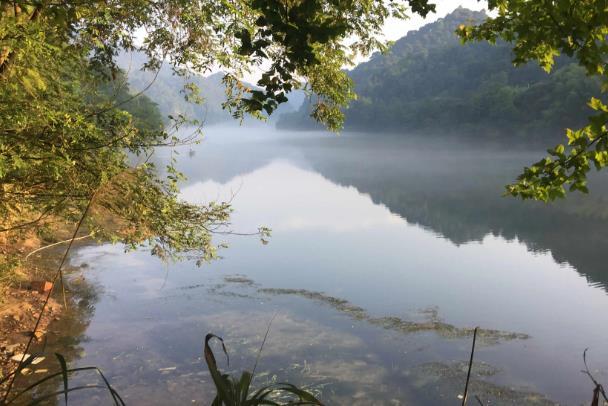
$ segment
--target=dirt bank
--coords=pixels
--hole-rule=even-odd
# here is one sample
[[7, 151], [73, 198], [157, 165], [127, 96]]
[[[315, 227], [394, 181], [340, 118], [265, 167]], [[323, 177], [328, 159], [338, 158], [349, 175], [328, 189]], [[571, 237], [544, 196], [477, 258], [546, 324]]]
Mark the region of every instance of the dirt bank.
[[[37, 254], [26, 259], [27, 254], [50, 243], [30, 235], [25, 238], [12, 240], [5, 237], [0, 243], [0, 258], [18, 258], [16, 265], [11, 269], [5, 272], [5, 277], [0, 283], [0, 382], [10, 373], [16, 369], [29, 339], [34, 336], [33, 344], [38, 348], [45, 343], [47, 332], [53, 322], [59, 320], [64, 309], [56, 299], [60, 286], [55, 287], [55, 292], [48, 302], [35, 333], [34, 328], [46, 300], [50, 283], [57, 271], [58, 264], [67, 246], [60, 245], [55, 248], [41, 251]], [[25, 374], [35, 372], [36, 368], [33, 364], [31, 367], [23, 371]]]
[[[9, 287], [4, 290], [3, 302], [0, 306], [0, 381], [17, 367], [20, 359], [25, 350], [27, 342], [33, 334], [33, 330], [43, 305], [46, 295], [33, 290], [16, 287]], [[50, 324], [60, 317], [63, 307], [51, 298], [45, 310], [35, 335], [35, 343], [43, 343]], [[23, 372], [34, 372], [35, 365]]]

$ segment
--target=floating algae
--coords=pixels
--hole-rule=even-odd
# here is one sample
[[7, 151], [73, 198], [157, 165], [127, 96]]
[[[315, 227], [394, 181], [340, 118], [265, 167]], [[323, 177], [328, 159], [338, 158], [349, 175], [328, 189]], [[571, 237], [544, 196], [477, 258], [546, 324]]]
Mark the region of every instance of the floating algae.
[[[442, 403], [453, 399], [451, 403], [455, 404], [459, 402], [458, 396], [462, 394], [463, 376], [467, 372], [468, 362], [461, 361], [448, 363], [434, 362], [419, 365], [403, 372], [413, 384], [422, 399], [427, 403]], [[476, 362], [473, 365], [469, 390], [470, 404], [475, 403], [474, 397], [478, 397], [483, 404], [500, 405], [537, 405], [548, 406], [559, 405], [541, 394], [533, 392], [525, 388], [517, 388], [502, 386], [489, 382], [483, 379], [497, 374], [500, 370], [486, 363]]]
[[274, 295], [293, 295], [316, 301], [321, 302], [343, 313], [347, 314], [351, 317], [357, 320], [365, 320], [369, 319], [367, 312], [362, 308], [351, 303], [346, 300], [326, 295], [319, 292], [310, 291], [303, 289], [290, 289], [268, 288], [257, 289], [259, 293]]
[[[437, 310], [433, 308], [421, 310], [418, 314], [424, 318], [420, 321], [411, 321], [395, 316], [373, 317], [364, 309], [351, 303], [347, 300], [330, 296], [320, 292], [310, 291], [303, 289], [261, 288], [257, 292], [272, 295], [293, 295], [320, 302], [358, 321], [365, 321], [373, 325], [389, 330], [404, 333], [434, 332], [444, 338], [466, 338], [472, 336], [474, 328], [462, 328], [443, 322], [438, 316]], [[531, 338], [527, 334], [480, 328], [478, 332], [478, 341], [480, 345], [496, 344], [500, 341]]]
[[[372, 317], [365, 309], [344, 299], [328, 295], [320, 292], [303, 289], [277, 288], [258, 288], [257, 293], [274, 296], [285, 295], [297, 296], [324, 304], [357, 321], [365, 321], [372, 325], [389, 330], [407, 334], [414, 333], [433, 332], [444, 338], [453, 339], [462, 339], [472, 337], [474, 328], [470, 327], [458, 327], [443, 321], [439, 316], [436, 308], [423, 309], [417, 312], [418, 320], [407, 320], [397, 316]], [[492, 345], [504, 341], [529, 339], [529, 335], [522, 333], [480, 328], [477, 336], [479, 345]], [[222, 290], [228, 284], [234, 284], [246, 287], [255, 287], [260, 286], [252, 280], [242, 275], [231, 275], [224, 278], [225, 284], [219, 284], [207, 290], [211, 293], [224, 296], [247, 298], [254, 298], [250, 295]]]
[[254, 281], [250, 279], [243, 275], [231, 275], [233, 276], [228, 276], [224, 277], [224, 282], [229, 283], [240, 284], [248, 286], [252, 286], [256, 285]]

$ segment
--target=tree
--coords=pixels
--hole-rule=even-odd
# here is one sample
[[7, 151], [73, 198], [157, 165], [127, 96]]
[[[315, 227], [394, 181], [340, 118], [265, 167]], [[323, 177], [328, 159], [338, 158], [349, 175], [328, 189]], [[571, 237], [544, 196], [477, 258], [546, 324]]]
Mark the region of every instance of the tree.
[[[1, 233], [17, 232], [34, 227], [39, 230], [52, 221], [75, 221], [88, 211], [88, 229], [103, 237], [121, 241], [132, 248], [148, 241], [158, 256], [193, 256], [202, 261], [217, 255], [211, 238], [213, 230], [229, 224], [230, 205], [225, 202], [199, 206], [180, 201], [178, 186], [181, 175], [170, 163], [163, 178], [149, 160], [156, 147], [196, 142], [198, 133], [183, 138], [178, 130], [189, 121], [184, 117], [170, 117], [170, 123], [162, 129], [144, 118], [153, 107], [146, 101], [136, 103], [136, 95], [126, 96], [124, 80], [114, 60], [120, 50], [138, 50], [149, 58], [144, 68], [154, 71], [168, 63], [176, 74], [187, 77], [192, 72], [205, 73], [217, 67], [227, 72], [224, 80], [229, 98], [225, 106], [239, 119], [245, 114], [260, 116], [272, 113], [303, 80], [316, 99], [313, 116], [335, 130], [342, 122], [341, 108], [353, 97], [352, 85], [341, 68], [357, 54], [385, 48], [379, 37], [383, 23], [389, 17], [405, 18], [406, 5], [423, 16], [434, 9], [426, 0], [379, 2], [371, 0], [354, 1], [330, 0], [90, 0], [34, 0], [14, 1], [0, 0], [0, 199]], [[265, 69], [256, 90], [248, 89], [239, 78], [254, 67]], [[190, 84], [183, 89], [187, 100], [199, 101], [196, 87]], [[133, 157], [139, 157], [139, 164], [132, 165]]]
[[[600, 92], [599, 79], [587, 77], [584, 68], [578, 65], [574, 59], [563, 56], [557, 59], [552, 74], [547, 74], [534, 62], [515, 68], [510, 61], [512, 54], [512, 45], [502, 40], [493, 45], [483, 42], [461, 44], [454, 32], [459, 25], [480, 23], [488, 19], [485, 12], [458, 8], [443, 18], [428, 24], [396, 41], [389, 53], [377, 55], [348, 72], [355, 84], [355, 89], [358, 97], [345, 112], [345, 128], [374, 131], [427, 132], [448, 136], [454, 134], [474, 135], [479, 138], [507, 138], [518, 143], [519, 137], [525, 137], [529, 145], [535, 142], [552, 143], [564, 136], [561, 132], [566, 126], [583, 126], [590, 111], [586, 105], [589, 95]], [[310, 117], [305, 104], [297, 113], [281, 117], [279, 123], [286, 127], [310, 128], [316, 124]]]
[[[601, 79], [603, 91], [608, 88], [608, 2], [601, 0], [490, 0], [487, 5], [496, 15], [477, 26], [459, 26], [458, 33], [464, 41], [486, 40], [494, 43], [500, 38], [513, 43], [514, 63], [520, 65], [535, 59], [548, 73], [552, 68], [556, 57], [563, 54], [573, 57], [585, 68], [588, 75], [597, 76]], [[592, 164], [598, 171], [608, 165], [608, 107], [600, 98], [592, 97], [588, 105], [598, 113], [589, 118], [589, 124], [581, 129], [566, 131], [567, 142], [548, 150], [549, 156], [524, 169], [515, 184], [507, 186], [507, 193], [514, 196], [549, 201], [566, 195], [566, 189], [588, 192], [586, 180]]]
[[[140, 118], [153, 107], [147, 101], [134, 102], [136, 95], [125, 96], [125, 84], [114, 60], [120, 50], [138, 50], [149, 58], [144, 68], [154, 71], [166, 63], [178, 74], [186, 77], [192, 72], [204, 73], [217, 68], [224, 70], [228, 97], [225, 107], [238, 119], [245, 114], [264, 116], [273, 112], [302, 82], [315, 100], [312, 116], [334, 130], [342, 126], [342, 110], [354, 96], [352, 85], [342, 68], [358, 54], [386, 48], [379, 39], [384, 21], [390, 17], [405, 18], [407, 9], [424, 16], [435, 9], [427, 0], [394, 1], [290, 0], [164, 0], [22, 1], [0, 0], [0, 214], [3, 219], [1, 233], [45, 224], [49, 219], [76, 220], [93, 200], [88, 226], [99, 235], [136, 246], [148, 240], [154, 247], [154, 252], [162, 256], [193, 255], [200, 259], [214, 258], [216, 250], [211, 238], [213, 229], [229, 224], [230, 204], [191, 205], [180, 200], [177, 187], [182, 175], [170, 164], [165, 170], [168, 175], [162, 178], [148, 159], [156, 147], [195, 142], [198, 134], [181, 138], [178, 131], [189, 120], [174, 116], [163, 130]], [[461, 26], [458, 32], [465, 41], [503, 39], [514, 44], [515, 64], [536, 60], [548, 71], [559, 53], [575, 57], [590, 75], [600, 76], [608, 84], [607, 58], [608, 10], [604, 1], [544, 0], [490, 0], [489, 7], [497, 15], [474, 27]], [[599, 170], [608, 164], [608, 107], [597, 97], [589, 103], [598, 112], [582, 130], [567, 130], [568, 143], [549, 150], [550, 156], [525, 169], [518, 182], [507, 189], [512, 195], [547, 200], [565, 195], [565, 186], [586, 192], [586, 174], [594, 164]], [[242, 75], [254, 68], [264, 70], [257, 89], [250, 89], [240, 81]], [[183, 90], [188, 101], [199, 101], [196, 87], [188, 84]], [[110, 228], [103, 220], [110, 214], [119, 226]], [[132, 156], [141, 158], [138, 165], [130, 164]]]

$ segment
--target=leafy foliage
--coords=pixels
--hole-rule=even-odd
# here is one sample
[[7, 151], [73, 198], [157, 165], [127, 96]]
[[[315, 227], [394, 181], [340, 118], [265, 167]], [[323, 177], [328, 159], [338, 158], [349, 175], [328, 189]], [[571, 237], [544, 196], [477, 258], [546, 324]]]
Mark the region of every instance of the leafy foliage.
[[[236, 122], [228, 111], [224, 110], [222, 106], [226, 101], [226, 93], [223, 81], [224, 74], [219, 72], [206, 76], [192, 73], [187, 78], [175, 74], [169, 65], [164, 64], [157, 73], [140, 69], [148, 59], [141, 53], [120, 53], [117, 58], [118, 65], [125, 70], [132, 91], [137, 92], [143, 89], [147, 89], [144, 95], [158, 103], [158, 108], [164, 117], [171, 116], [175, 117], [184, 116], [190, 120], [205, 125], [232, 122], [236, 124], [248, 124], [247, 117], [243, 123]], [[302, 89], [290, 92], [288, 101], [277, 108], [269, 119], [273, 120], [285, 112], [297, 109], [306, 95]], [[196, 86], [202, 99], [202, 104], [187, 102], [183, 89], [188, 84]], [[262, 89], [254, 85], [243, 82], [244, 87], [251, 89]]]
[[[555, 1], [493, 0], [488, 2], [489, 9], [495, 11], [495, 16], [476, 26], [462, 26], [457, 30], [463, 41], [476, 41], [480, 40], [492, 42], [502, 39], [513, 44], [514, 63], [520, 65], [535, 60], [547, 71], [554, 69], [556, 58], [562, 54], [575, 58], [588, 74], [599, 78], [605, 91], [608, 87], [608, 9], [605, 2], [592, 0], [587, 1], [561, 0]], [[597, 96], [588, 101], [597, 114], [590, 118], [588, 125], [578, 130], [567, 130], [567, 141], [549, 150], [549, 155], [528, 168], [520, 175], [516, 183], [507, 187], [507, 193], [524, 198], [531, 198], [547, 201], [566, 196], [566, 189], [587, 192], [586, 177], [592, 165], [599, 169], [606, 167], [608, 152], [608, 108]]]
[[[167, 64], [175, 74], [186, 78], [218, 68], [227, 72], [224, 79], [230, 97], [225, 105], [238, 118], [245, 114], [262, 115], [272, 113], [305, 78], [311, 91], [318, 97], [315, 116], [333, 129], [341, 124], [341, 109], [353, 96], [351, 85], [340, 68], [355, 53], [368, 52], [383, 45], [377, 39], [384, 21], [390, 17], [404, 18], [406, 2], [282, 1], [237, 0], [222, 2], [208, 0], [188, 1], [111, 0], [77, 1], [0, 1], [0, 215], [3, 219], [0, 232], [12, 232], [57, 221], [74, 221], [92, 199], [93, 215], [88, 218], [88, 228], [99, 236], [121, 241], [132, 247], [148, 242], [155, 254], [164, 257], [193, 256], [202, 261], [217, 256], [211, 237], [213, 230], [228, 225], [230, 207], [225, 201], [197, 207], [180, 201], [178, 185], [183, 176], [175, 169], [173, 160], [163, 171], [168, 175], [163, 179], [149, 159], [157, 146], [171, 147], [196, 141], [199, 134], [183, 137], [178, 129], [189, 120], [180, 114], [160, 129], [156, 107], [147, 99], [128, 94], [128, 86], [115, 60], [120, 51], [141, 51], [147, 58], [144, 69], [154, 72]], [[260, 89], [251, 89], [240, 80], [245, 72], [257, 67], [268, 67], [258, 84]], [[183, 89], [186, 100], [201, 102], [196, 84], [187, 82]], [[412, 10], [423, 15], [434, 9], [424, 0], [411, 0]], [[146, 32], [142, 44], [137, 42], [137, 32]], [[345, 38], [354, 39], [350, 46], [343, 45]], [[107, 225], [108, 216], [116, 220], [112, 226]], [[268, 232], [263, 228], [259, 233], [263, 238]]]
[[[188, 207], [177, 200], [176, 179], [159, 180], [152, 165], [144, 163], [134, 168], [129, 163], [128, 156], [150, 156], [153, 146], [176, 143], [169, 133], [161, 129], [158, 113], [148, 99], [132, 100], [125, 90], [118, 71], [113, 71], [114, 79], [106, 77], [107, 69], [95, 69], [87, 59], [89, 49], [54, 37], [56, 33], [53, 24], [40, 17], [27, 23], [28, 30], [23, 30], [23, 24], [8, 25], [5, 38], [24, 36], [14, 57], [6, 60], [2, 80], [0, 122], [2, 136], [0, 146], [1, 212], [4, 219], [3, 231], [31, 226], [45, 220], [60, 218], [73, 221], [87, 202], [95, 196], [95, 204], [123, 221], [121, 240], [128, 242], [139, 242], [147, 238], [167, 239], [171, 234], [155, 233], [173, 217], [183, 216]], [[178, 252], [187, 246], [188, 237], [197, 232], [183, 227], [175, 231], [167, 252]], [[101, 232], [104, 219], [91, 217], [89, 223], [90, 230]], [[129, 200], [112, 199], [113, 192], [123, 187], [121, 198]], [[205, 244], [203, 251], [209, 255], [213, 247]], [[30, 56], [22, 62], [20, 58], [22, 52]], [[207, 232], [198, 231], [197, 237], [208, 236]], [[19, 23], [21, 13], [13, 19]], [[30, 222], [24, 216], [34, 216]], [[114, 88], [119, 89], [109, 98]], [[198, 208], [206, 214], [208, 209]], [[12, 21], [8, 16], [3, 21]], [[120, 235], [113, 233], [113, 239]]]
[[102, 99], [111, 100], [123, 110], [129, 113], [133, 121], [133, 125], [140, 131], [161, 131], [163, 127], [163, 119], [158, 104], [145, 94], [141, 94], [136, 97], [129, 91], [129, 85], [128, 80], [124, 72], [120, 71], [114, 73], [115, 77], [111, 82], [104, 82], [100, 84], [100, 89], [98, 90], [101, 95]]

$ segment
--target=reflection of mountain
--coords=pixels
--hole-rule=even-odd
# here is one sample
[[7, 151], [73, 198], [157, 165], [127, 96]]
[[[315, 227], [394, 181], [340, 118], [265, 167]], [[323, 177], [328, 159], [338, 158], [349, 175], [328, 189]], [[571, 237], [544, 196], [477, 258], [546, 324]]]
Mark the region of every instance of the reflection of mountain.
[[371, 151], [341, 155], [341, 160], [332, 159], [332, 153], [322, 158], [319, 154], [313, 161], [314, 168], [336, 183], [355, 186], [360, 192], [369, 194], [376, 203], [386, 205], [391, 211], [404, 217], [408, 222], [417, 224], [439, 234], [457, 244], [480, 240], [489, 233], [509, 239], [519, 239], [534, 251], [550, 251], [556, 261], [569, 263], [592, 282], [608, 286], [608, 273], [605, 268], [604, 252], [608, 245], [608, 213], [605, 208], [608, 192], [602, 189], [601, 179], [595, 179], [592, 196], [571, 195], [569, 200], [551, 205], [502, 197], [502, 186], [509, 182], [522, 166], [532, 161], [537, 155], [527, 153], [524, 157], [512, 152], [498, 152], [490, 150], [468, 150], [464, 148], [453, 149], [403, 150], [385, 143], [384, 147], [371, 147]]
[[608, 273], [604, 268], [604, 251], [608, 246], [608, 191], [604, 177], [594, 179], [591, 196], [571, 195], [567, 201], [551, 205], [502, 197], [503, 186], [513, 179], [521, 168], [541, 156], [542, 152], [509, 151], [460, 143], [434, 142], [422, 139], [414, 140], [346, 136], [342, 137], [312, 135], [260, 142], [240, 142], [218, 145], [204, 145], [186, 165], [184, 170], [191, 179], [200, 179], [200, 173], [222, 183], [237, 175], [249, 172], [281, 157], [311, 167], [336, 184], [355, 187], [362, 193], [369, 194], [374, 202], [385, 206], [408, 221], [435, 232], [457, 244], [480, 240], [487, 234], [499, 235], [507, 239], [519, 239], [533, 251], [550, 250], [556, 261], [569, 263], [592, 282], [608, 286]]

